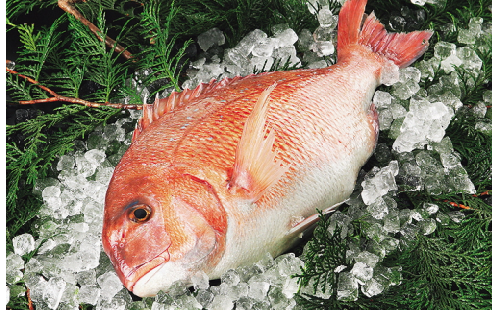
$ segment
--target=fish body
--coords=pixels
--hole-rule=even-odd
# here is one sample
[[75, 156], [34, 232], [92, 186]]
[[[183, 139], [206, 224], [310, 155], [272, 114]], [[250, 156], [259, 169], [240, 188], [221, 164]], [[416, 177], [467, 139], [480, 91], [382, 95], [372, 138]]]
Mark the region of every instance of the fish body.
[[176, 280], [191, 285], [205, 277], [218, 279], [226, 270], [258, 261], [268, 253], [275, 257], [290, 248], [303, 232], [318, 220], [317, 210], [327, 210], [348, 198], [353, 189], [358, 172], [375, 148], [378, 132], [377, 114], [371, 102], [376, 87], [385, 81], [397, 78], [398, 67], [407, 66], [422, 54], [432, 33], [387, 34], [373, 14], [366, 19], [363, 30], [358, 30], [367, 0], [348, 0], [341, 11], [339, 19], [338, 63], [327, 68], [265, 73], [201, 84], [196, 89], [172, 94], [169, 98], [157, 100], [154, 105], [147, 105], [133, 137], [133, 142], [116, 168], [106, 195], [103, 231], [103, 246], [124, 285], [137, 296], [153, 296], [160, 290], [167, 290]]

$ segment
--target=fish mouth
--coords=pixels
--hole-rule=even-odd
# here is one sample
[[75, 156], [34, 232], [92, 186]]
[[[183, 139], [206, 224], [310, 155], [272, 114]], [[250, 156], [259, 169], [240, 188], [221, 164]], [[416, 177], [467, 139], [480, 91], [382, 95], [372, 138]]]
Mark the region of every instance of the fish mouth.
[[124, 285], [129, 291], [133, 292], [135, 286], [138, 281], [151, 271], [169, 261], [170, 257], [168, 251], [166, 251], [149, 261], [141, 264], [137, 265], [130, 270], [127, 274], [123, 273], [124, 270], [119, 270], [118, 275]]
[[171, 286], [175, 283], [181, 283], [186, 286], [192, 285], [191, 276], [192, 278], [193, 272], [185, 264], [178, 262], [167, 262], [158, 265], [138, 279], [131, 291], [134, 295], [141, 297], [148, 297], [155, 296], [160, 290], [162, 291], [169, 292]]

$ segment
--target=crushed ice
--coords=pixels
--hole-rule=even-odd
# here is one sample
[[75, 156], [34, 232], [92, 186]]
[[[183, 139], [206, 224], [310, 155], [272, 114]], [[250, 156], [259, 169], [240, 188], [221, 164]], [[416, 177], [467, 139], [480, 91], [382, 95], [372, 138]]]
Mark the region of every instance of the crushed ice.
[[[55, 167], [59, 173], [57, 177], [38, 180], [34, 190], [42, 198], [44, 203], [34, 227], [41, 237], [36, 240], [29, 233], [13, 238], [14, 252], [7, 253], [7, 294], [13, 297], [24, 293], [23, 287], [14, 284], [24, 280], [38, 309], [78, 309], [78, 304], [89, 304], [101, 309], [242, 309], [258, 308], [293, 309], [296, 304], [294, 297], [300, 288], [292, 275], [300, 273], [303, 262], [292, 254], [285, 254], [274, 259], [268, 256], [256, 264], [226, 271], [219, 286], [207, 286], [206, 279], [200, 278], [195, 295], [180, 285], [169, 294], [160, 292], [148, 306], [146, 299], [134, 302], [120, 282], [102, 249], [100, 238], [104, 195], [114, 167], [130, 143], [131, 133], [141, 112], [131, 111], [132, 116], [97, 129], [72, 153], [61, 156]], [[361, 173], [346, 214], [334, 213], [330, 219], [329, 233], [341, 226], [341, 238], [347, 238], [352, 230], [351, 221], [363, 218], [367, 241], [362, 249], [352, 242], [347, 253], [351, 266], [339, 265], [333, 272], [338, 273], [337, 300], [356, 301], [360, 292], [370, 298], [390, 287], [401, 283], [401, 267], [383, 267], [384, 256], [412, 242], [418, 234], [427, 235], [433, 233], [437, 226], [460, 222], [465, 217], [461, 211], [442, 212], [436, 204], [426, 203], [418, 209], [399, 209], [393, 197], [398, 189], [424, 190], [433, 195], [454, 191], [474, 193], [475, 189], [445, 133], [451, 119], [462, 106], [456, 69], [461, 67], [476, 75], [480, 74], [482, 62], [470, 45], [476, 43], [481, 45], [491, 33], [491, 25], [484, 24], [481, 18], [472, 18], [467, 29], [459, 29], [458, 42], [468, 46], [459, 48], [448, 42], [436, 43], [433, 57], [401, 71], [398, 79], [389, 92], [377, 91], [373, 100], [378, 111], [381, 131], [387, 131], [395, 141], [391, 147], [383, 143], [378, 144], [374, 156], [381, 165], [366, 173]], [[192, 88], [201, 82], [239, 75], [244, 76], [260, 70], [269, 70], [276, 61], [299, 66], [306, 62], [309, 69], [328, 66], [323, 56], [334, 54], [338, 16], [332, 14], [326, 0], [308, 1], [308, 9], [317, 16], [320, 26], [312, 32], [306, 29], [297, 34], [285, 24], [274, 25], [272, 36], [258, 29], [251, 32], [234, 48], [224, 49], [224, 33], [215, 27], [200, 35], [197, 41], [203, 51], [198, 60], [192, 62], [184, 88]], [[485, 118], [486, 105], [491, 105], [491, 92], [485, 92], [483, 100], [470, 112], [477, 117], [476, 129], [491, 134], [491, 121]], [[438, 83], [426, 89], [420, 89], [419, 82], [432, 79], [439, 67], [445, 71]], [[328, 292], [314, 292], [309, 285], [299, 291], [329, 299]], [[392, 27], [404, 27], [408, 22], [403, 17], [391, 19]], [[37, 253], [26, 263], [22, 256], [36, 249]], [[413, 4], [438, 3], [437, 0], [412, 0]], [[295, 46], [302, 52], [300, 60]]]

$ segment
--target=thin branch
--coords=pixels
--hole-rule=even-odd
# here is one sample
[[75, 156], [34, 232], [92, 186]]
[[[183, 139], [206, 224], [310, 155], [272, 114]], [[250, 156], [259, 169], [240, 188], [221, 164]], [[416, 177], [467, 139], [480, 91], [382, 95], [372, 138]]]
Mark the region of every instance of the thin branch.
[[37, 86], [48, 93], [54, 97], [47, 98], [30, 100], [18, 101], [19, 104], [33, 104], [51, 102], [57, 102], [59, 101], [73, 103], [84, 105], [88, 107], [99, 107], [106, 106], [119, 109], [132, 109], [141, 110], [144, 106], [141, 104], [133, 104], [111, 103], [107, 102], [103, 103], [92, 102], [77, 98], [73, 98], [59, 95], [47, 87], [41, 84], [35, 80], [8, 68], [6, 68], [7, 73], [15, 74], [25, 79], [29, 82]]
[[[99, 40], [103, 41], [102, 34], [101, 30], [88, 20], [75, 8], [74, 3], [79, 0], [58, 0], [59, 7], [68, 13], [72, 15], [83, 24], [87, 26], [99, 39]], [[134, 58], [131, 53], [126, 50], [125, 48], [120, 45], [113, 39], [106, 35], [104, 39], [105, 44], [110, 48], [114, 48], [115, 52], [120, 53], [127, 59], [131, 59]]]

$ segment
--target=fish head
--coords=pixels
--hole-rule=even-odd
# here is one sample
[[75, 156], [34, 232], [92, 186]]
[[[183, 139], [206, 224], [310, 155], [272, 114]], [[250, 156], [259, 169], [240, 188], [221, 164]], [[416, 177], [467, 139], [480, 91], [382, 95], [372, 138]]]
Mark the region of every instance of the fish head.
[[207, 273], [216, 266], [224, 251], [226, 226], [226, 216], [218, 196], [208, 182], [187, 174], [171, 173], [144, 173], [144, 169], [135, 173], [117, 166], [106, 195], [102, 240], [104, 250], [109, 257], [120, 279], [126, 288], [139, 297], [154, 296], [160, 290], [166, 291], [175, 282], [180, 281], [189, 286], [203, 272]]

